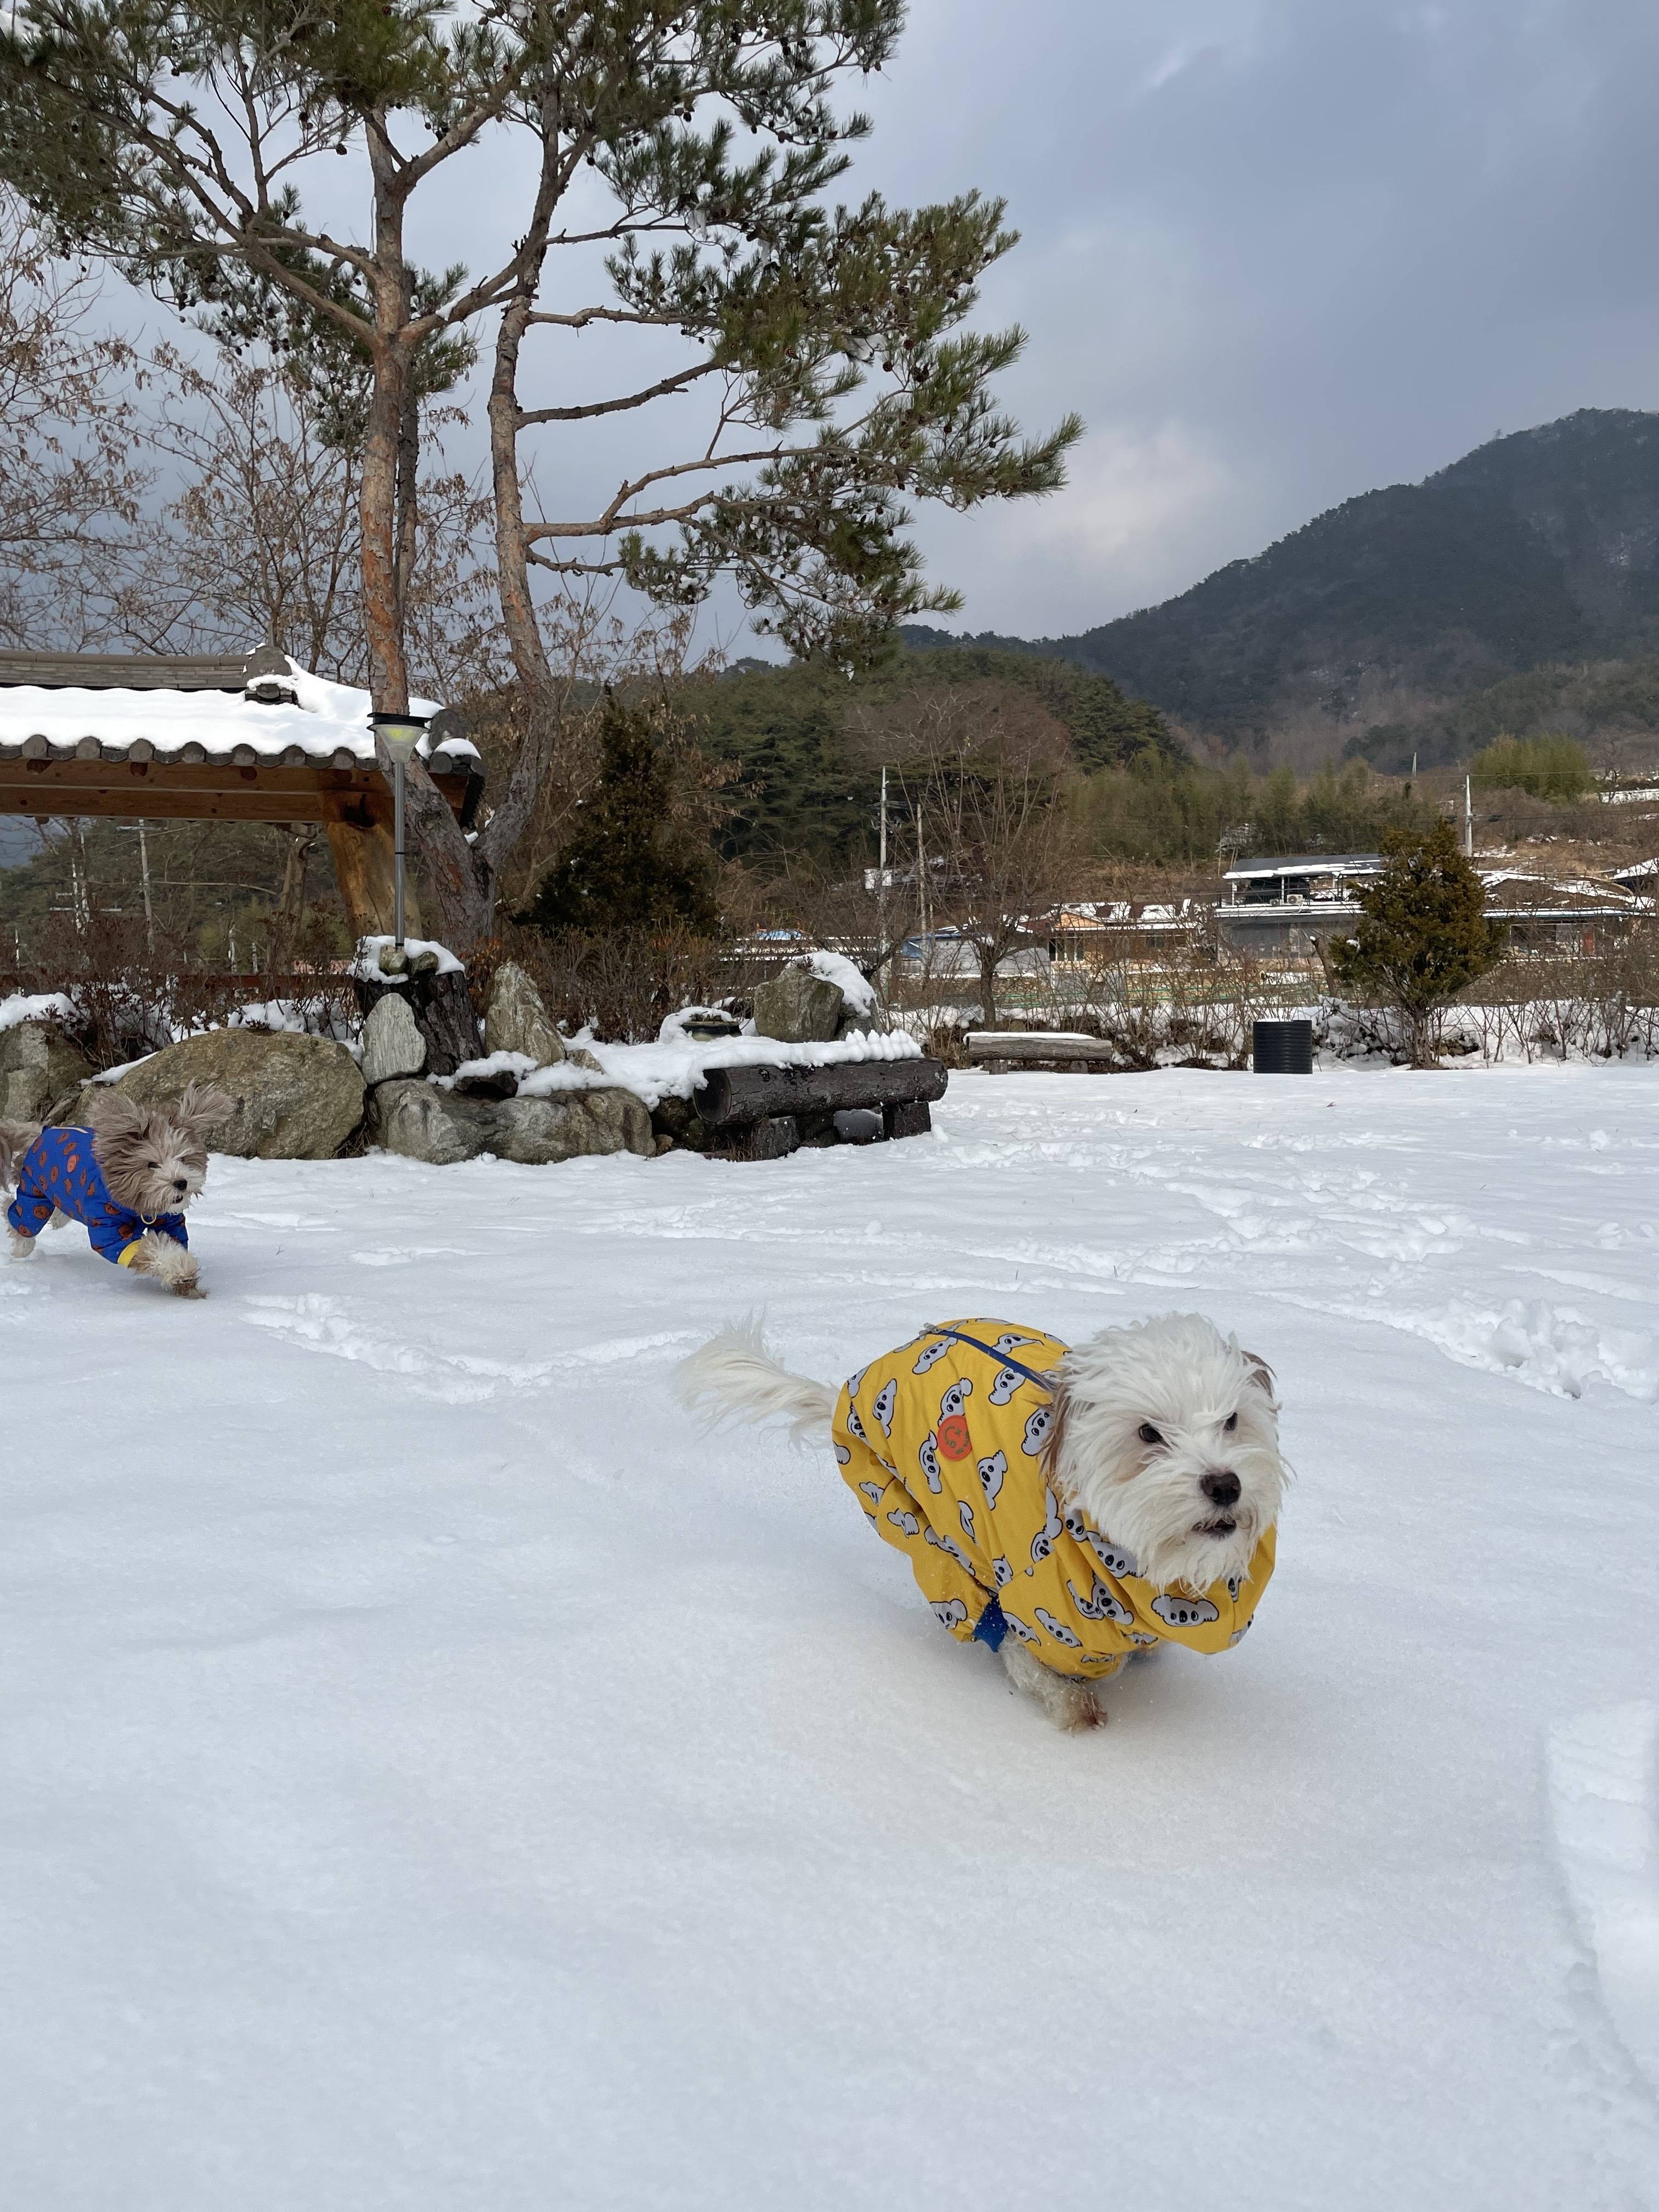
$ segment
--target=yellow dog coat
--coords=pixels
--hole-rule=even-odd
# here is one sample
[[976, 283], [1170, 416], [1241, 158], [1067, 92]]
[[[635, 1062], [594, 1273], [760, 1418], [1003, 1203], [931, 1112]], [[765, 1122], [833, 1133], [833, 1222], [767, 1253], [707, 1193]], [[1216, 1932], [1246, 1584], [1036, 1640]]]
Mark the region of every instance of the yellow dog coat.
[[936, 1326], [853, 1376], [841, 1391], [832, 1425], [836, 1453], [844, 1477], [879, 1536], [903, 1553], [939, 1621], [959, 1640], [997, 1645], [1011, 1633], [1055, 1672], [1099, 1680], [1115, 1672], [1135, 1650], [1167, 1639], [1209, 1654], [1236, 1645], [1247, 1630], [1275, 1563], [1274, 1531], [1261, 1538], [1243, 1582], [1217, 1582], [1201, 1597], [1154, 1589], [1128, 1553], [1071, 1508], [1062, 1514], [1046, 1478], [1041, 1454], [1053, 1419], [1051, 1399], [1038, 1377], [1053, 1369], [1068, 1348], [1054, 1336], [981, 1318]]

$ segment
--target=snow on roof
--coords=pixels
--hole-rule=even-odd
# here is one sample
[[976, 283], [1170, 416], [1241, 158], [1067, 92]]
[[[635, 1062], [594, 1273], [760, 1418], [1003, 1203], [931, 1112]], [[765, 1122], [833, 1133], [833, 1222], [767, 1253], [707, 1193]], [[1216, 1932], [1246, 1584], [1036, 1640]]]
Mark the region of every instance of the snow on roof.
[[1505, 884], [1530, 885], [1553, 895], [1628, 902], [1631, 896], [1615, 881], [1597, 881], [1587, 878], [1557, 879], [1522, 870], [1480, 871], [1482, 885], [1489, 891]]
[[1238, 862], [1226, 871], [1224, 881], [1239, 881], [1279, 876], [1310, 876], [1328, 873], [1372, 872], [1382, 868], [1382, 855], [1374, 854], [1305, 854], [1254, 859]]
[[[247, 690], [169, 688], [156, 684], [148, 670], [143, 685], [10, 683], [0, 670], [0, 757], [129, 758], [135, 745], [145, 746], [137, 758], [191, 757], [231, 757], [246, 747], [255, 763], [372, 767], [376, 755], [368, 722], [369, 692], [314, 675], [284, 654], [289, 676], [258, 688], [291, 691], [292, 698], [260, 699]], [[470, 739], [441, 732], [423, 737], [417, 750], [441, 772], [465, 773], [478, 767], [480, 756]], [[436, 702], [412, 701], [412, 713], [430, 718], [441, 712]]]
[[1613, 871], [1612, 877], [1615, 882], [1625, 883], [1659, 875], [1659, 857]]

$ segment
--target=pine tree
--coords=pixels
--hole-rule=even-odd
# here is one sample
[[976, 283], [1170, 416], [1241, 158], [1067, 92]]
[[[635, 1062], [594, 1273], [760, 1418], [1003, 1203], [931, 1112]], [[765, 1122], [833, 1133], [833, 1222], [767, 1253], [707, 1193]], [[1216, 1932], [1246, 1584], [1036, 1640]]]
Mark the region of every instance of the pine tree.
[[672, 769], [644, 714], [627, 708], [612, 695], [607, 700], [601, 724], [601, 769], [596, 788], [585, 805], [574, 833], [544, 878], [522, 921], [551, 933], [651, 933], [678, 926], [706, 935], [715, 927], [712, 860], [672, 819]]
[[1406, 1023], [1409, 1062], [1414, 1068], [1437, 1065], [1432, 1047], [1435, 1017], [1460, 991], [1490, 970], [1503, 951], [1503, 933], [1485, 919], [1483, 886], [1474, 867], [1459, 851], [1451, 823], [1443, 817], [1425, 834], [1401, 829], [1385, 832], [1381, 842], [1388, 864], [1378, 876], [1358, 888], [1357, 896], [1365, 916], [1351, 939], [1333, 940], [1328, 951], [1331, 972], [1339, 982], [1397, 1007]]

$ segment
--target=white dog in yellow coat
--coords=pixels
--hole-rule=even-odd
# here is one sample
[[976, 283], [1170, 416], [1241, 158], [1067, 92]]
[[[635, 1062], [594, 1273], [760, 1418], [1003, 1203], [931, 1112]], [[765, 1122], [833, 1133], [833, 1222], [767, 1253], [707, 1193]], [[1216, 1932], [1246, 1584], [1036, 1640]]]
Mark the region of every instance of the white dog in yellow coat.
[[1174, 1315], [1102, 1333], [1073, 1349], [1045, 1332], [985, 1317], [929, 1325], [907, 1345], [869, 1363], [837, 1393], [781, 1369], [752, 1327], [726, 1330], [683, 1365], [684, 1399], [751, 1420], [784, 1419], [801, 1439], [824, 1437], [876, 1532], [905, 1555], [935, 1614], [953, 1636], [998, 1650], [1011, 1678], [1062, 1729], [1091, 1725], [1103, 1717], [1096, 1687], [1135, 1653], [1169, 1640], [1208, 1654], [1232, 1648], [1245, 1634], [1274, 1564], [1276, 1528], [1287, 1471], [1279, 1453], [1272, 1376], [1265, 1363], [1198, 1316]]

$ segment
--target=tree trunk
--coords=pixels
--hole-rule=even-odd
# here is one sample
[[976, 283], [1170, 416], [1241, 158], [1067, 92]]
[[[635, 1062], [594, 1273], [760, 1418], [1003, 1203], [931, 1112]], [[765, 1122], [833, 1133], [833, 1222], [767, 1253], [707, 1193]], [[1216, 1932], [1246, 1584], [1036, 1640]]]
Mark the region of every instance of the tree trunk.
[[981, 1018], [983, 1026], [988, 1029], [994, 1028], [997, 1021], [996, 989], [997, 959], [994, 949], [981, 944], [977, 949], [981, 971]]
[[[391, 152], [378, 118], [370, 118], [367, 135], [374, 185], [377, 274], [374, 285], [374, 376], [360, 479], [361, 560], [372, 703], [376, 711], [408, 712], [410, 702], [405, 640], [405, 592], [417, 520], [414, 489], [418, 465], [418, 405], [408, 337], [412, 283], [404, 258], [404, 204]], [[406, 773], [406, 812], [410, 842], [434, 899], [444, 941], [463, 951], [488, 930], [489, 902], [481, 899], [471, 849], [455, 817], [418, 761]], [[389, 913], [389, 862], [374, 836], [354, 847], [331, 826], [330, 838], [349, 911]], [[391, 790], [392, 763], [377, 748], [379, 764]]]

